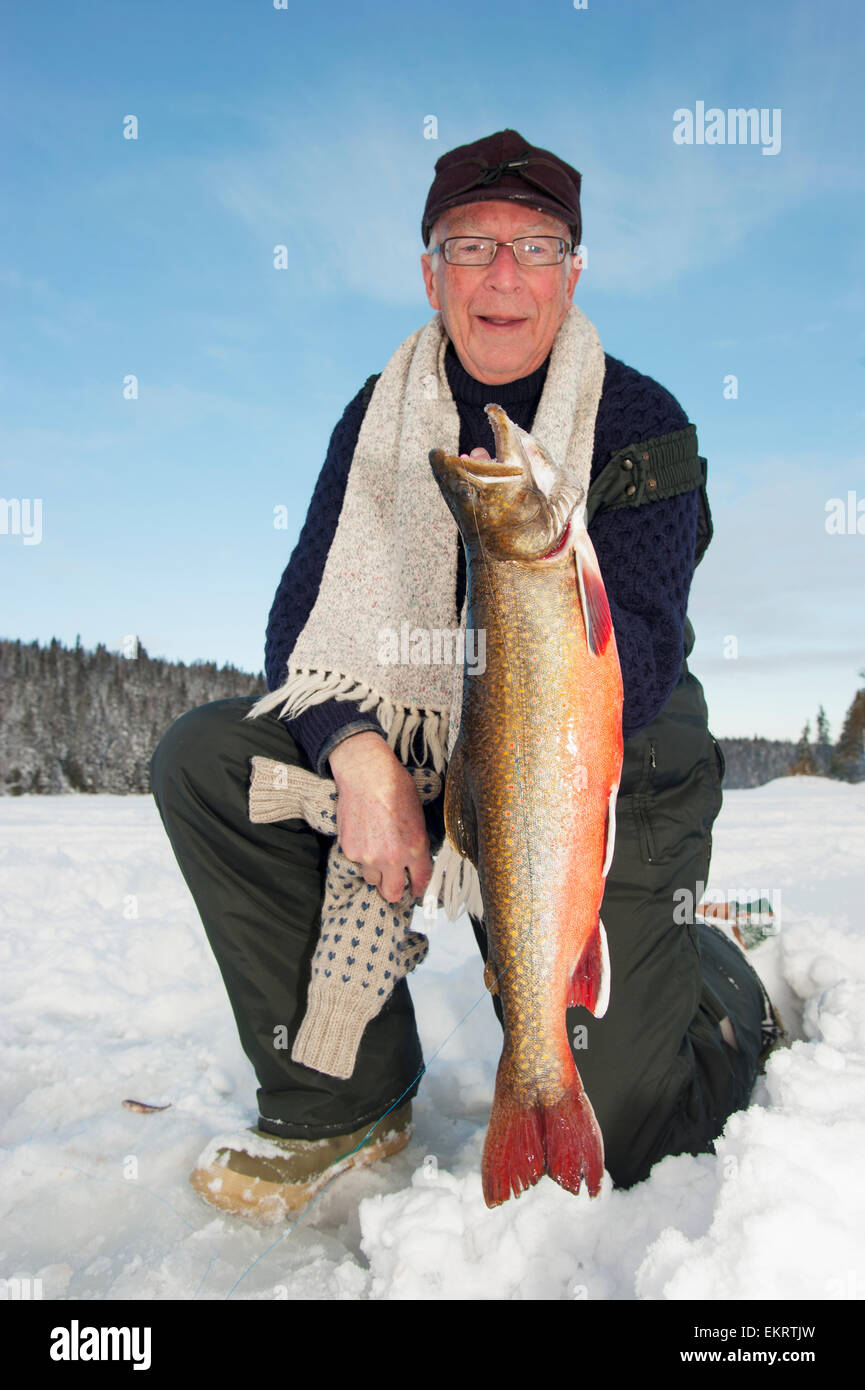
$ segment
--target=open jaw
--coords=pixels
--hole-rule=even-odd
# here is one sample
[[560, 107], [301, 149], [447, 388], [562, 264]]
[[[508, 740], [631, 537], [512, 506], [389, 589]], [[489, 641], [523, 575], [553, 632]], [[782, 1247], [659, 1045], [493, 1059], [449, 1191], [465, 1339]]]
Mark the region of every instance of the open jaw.
[[486, 460], [461, 458], [460, 463], [462, 472], [466, 478], [482, 483], [490, 483], [510, 481], [523, 477], [524, 470], [519, 464], [510, 464], [496, 459]]
[[[488, 404], [485, 409], [494, 438], [496, 456], [506, 457], [508, 453], [513, 453], [515, 444], [514, 431], [512, 423], [503, 408], [496, 404]], [[517, 466], [515, 471], [523, 472], [523, 465]], [[523, 451], [517, 449], [518, 456]], [[499, 463], [499, 467], [508, 466]]]

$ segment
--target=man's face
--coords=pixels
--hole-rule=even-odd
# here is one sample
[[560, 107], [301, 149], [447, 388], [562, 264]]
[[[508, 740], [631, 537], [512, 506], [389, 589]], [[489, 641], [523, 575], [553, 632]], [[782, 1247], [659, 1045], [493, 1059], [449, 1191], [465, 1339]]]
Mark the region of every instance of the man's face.
[[[465, 370], [476, 379], [487, 384], [500, 384], [527, 376], [545, 361], [569, 307], [580, 272], [579, 263], [569, 253], [559, 266], [519, 266], [509, 246], [498, 246], [493, 262], [487, 266], [459, 266], [447, 264], [441, 251], [435, 258], [425, 254], [420, 258], [430, 306], [441, 311], [443, 323]], [[565, 223], [532, 207], [508, 201], [489, 201], [462, 205], [442, 215], [434, 225], [434, 245], [453, 235], [483, 235], [504, 243], [525, 235], [560, 235], [570, 245], [570, 234]]]

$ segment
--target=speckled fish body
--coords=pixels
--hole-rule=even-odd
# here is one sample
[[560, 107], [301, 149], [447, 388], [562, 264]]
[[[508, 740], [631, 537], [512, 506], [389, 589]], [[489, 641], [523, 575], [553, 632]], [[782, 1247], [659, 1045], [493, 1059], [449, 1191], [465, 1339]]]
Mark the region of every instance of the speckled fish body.
[[498, 457], [490, 463], [430, 453], [431, 465], [462, 534], [468, 560], [468, 626], [486, 632], [486, 664], [482, 674], [466, 672], [460, 730], [447, 773], [445, 815], [449, 839], [478, 869], [489, 949], [487, 983], [501, 995], [505, 1037], [482, 1164], [485, 1200], [492, 1207], [532, 1185], [546, 1172], [568, 1191], [577, 1192], [583, 1177], [592, 1196], [599, 1191], [604, 1168], [602, 1136], [577, 1070], [566, 1030], [565, 1009], [580, 1002], [600, 1017], [609, 993], [609, 965], [599, 912], [614, 841], [614, 809], [622, 762], [621, 676], [606, 594], [585, 524], [583, 493], [498, 406], [488, 406]]

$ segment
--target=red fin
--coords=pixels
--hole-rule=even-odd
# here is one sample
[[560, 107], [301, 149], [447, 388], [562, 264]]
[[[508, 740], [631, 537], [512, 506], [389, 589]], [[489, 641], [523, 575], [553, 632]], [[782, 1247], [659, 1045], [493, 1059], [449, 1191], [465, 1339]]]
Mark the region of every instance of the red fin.
[[488, 1208], [504, 1203], [512, 1194], [517, 1196], [535, 1184], [546, 1170], [543, 1135], [539, 1110], [536, 1106], [520, 1107], [509, 1090], [502, 1089], [498, 1079], [482, 1157], [482, 1178], [484, 1197]]
[[589, 938], [571, 979], [566, 1004], [568, 1008], [579, 1006], [585, 1007], [597, 1018], [602, 1017], [606, 1010], [609, 997], [609, 957], [605, 931], [600, 917], [596, 929]]
[[595, 655], [601, 655], [605, 652], [613, 630], [609, 605], [596, 555], [588, 534], [584, 532], [578, 539], [575, 546], [575, 556], [579, 588], [589, 650]]
[[556, 1103], [548, 1107], [539, 1103], [521, 1107], [508, 1089], [502, 1089], [498, 1081], [482, 1159], [483, 1192], [488, 1208], [500, 1205], [512, 1195], [518, 1196], [546, 1174], [571, 1193], [578, 1193], [582, 1177], [592, 1197], [600, 1190], [604, 1167], [603, 1139], [592, 1108], [575, 1071], [572, 1083]]
[[591, 1105], [577, 1075], [572, 1085], [559, 1102], [543, 1111], [545, 1145], [548, 1175], [566, 1190], [575, 1193], [579, 1190], [581, 1178], [585, 1178], [587, 1188], [591, 1196], [596, 1196], [600, 1190], [604, 1169], [604, 1152], [602, 1135]]

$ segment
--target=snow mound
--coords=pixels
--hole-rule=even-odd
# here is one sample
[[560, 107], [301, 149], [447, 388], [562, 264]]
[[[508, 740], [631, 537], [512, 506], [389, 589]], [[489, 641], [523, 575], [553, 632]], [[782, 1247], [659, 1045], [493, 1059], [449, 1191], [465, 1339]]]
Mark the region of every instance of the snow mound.
[[[188, 1188], [188, 1173], [215, 1134], [234, 1133], [255, 1122], [255, 1079], [241, 1049], [216, 965], [150, 799], [105, 796], [0, 799], [1, 1001], [0, 1297], [11, 1279], [40, 1279], [44, 1299], [813, 1299], [865, 1298], [865, 1194], [859, 1173], [865, 1144], [865, 933], [858, 908], [865, 898], [865, 789], [816, 779], [782, 779], [757, 790], [729, 792], [715, 832], [711, 887], [734, 897], [741, 886], [774, 902], [783, 930], [750, 953], [793, 1037], [792, 1046], [773, 1055], [747, 1110], [730, 1117], [714, 1156], [667, 1158], [636, 1189], [615, 1192], [607, 1176], [598, 1199], [569, 1195], [548, 1180], [491, 1212], [482, 1199], [479, 1164], [502, 1037], [483, 987], [480, 961], [468, 922], [423, 924], [432, 941], [428, 960], [410, 981], [428, 1068], [416, 1103], [413, 1141], [393, 1159], [346, 1173], [324, 1190], [300, 1220], [265, 1230], [213, 1212]], [[121, 1106], [128, 1098], [170, 1108], [144, 1115]]]

